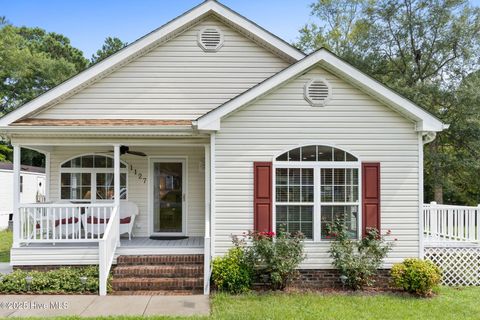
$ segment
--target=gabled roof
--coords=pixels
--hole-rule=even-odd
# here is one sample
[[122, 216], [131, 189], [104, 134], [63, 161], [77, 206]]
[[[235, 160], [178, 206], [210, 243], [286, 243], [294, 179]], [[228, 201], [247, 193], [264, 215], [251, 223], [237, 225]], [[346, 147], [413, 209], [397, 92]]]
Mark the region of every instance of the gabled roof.
[[292, 63], [304, 58], [305, 54], [271, 33], [251, 21], [214, 0], [207, 0], [173, 20], [127, 46], [113, 55], [89, 68], [6, 115], [0, 119], [0, 127], [5, 127], [21, 119], [38, 112], [42, 109], [53, 105], [73, 94], [146, 52], [159, 44], [172, 38], [195, 24], [207, 16], [213, 14], [222, 21], [242, 32]]
[[317, 66], [324, 68], [381, 101], [406, 117], [416, 122], [416, 131], [428, 131], [439, 132], [449, 127], [444, 124], [437, 118], [426, 111], [414, 103], [342, 60], [326, 49], [321, 49], [273, 76], [247, 91], [197, 119], [195, 125], [200, 130], [220, 130], [221, 124], [221, 119], [267, 94], [283, 84]]

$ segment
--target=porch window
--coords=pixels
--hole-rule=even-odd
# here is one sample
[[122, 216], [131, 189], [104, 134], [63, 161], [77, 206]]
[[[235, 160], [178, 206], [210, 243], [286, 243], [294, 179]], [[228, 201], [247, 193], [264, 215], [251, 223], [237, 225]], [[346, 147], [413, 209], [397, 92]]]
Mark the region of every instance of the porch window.
[[[87, 201], [106, 200], [112, 200], [114, 195], [114, 169], [113, 160], [111, 157], [100, 155], [84, 155], [67, 161], [62, 164], [60, 169], [61, 179], [61, 200], [83, 200]], [[127, 169], [126, 164], [121, 162], [120, 166], [121, 170], [120, 177], [120, 199], [127, 199]]]
[[349, 233], [352, 238], [359, 236], [359, 212], [360, 208], [359, 197], [359, 182], [360, 162], [355, 156], [343, 150], [328, 146], [310, 145], [291, 150], [277, 157], [275, 164], [275, 212], [276, 230], [283, 229], [289, 232], [302, 231], [307, 239], [318, 240], [328, 239], [327, 229], [328, 225], [339, 219], [345, 224]]

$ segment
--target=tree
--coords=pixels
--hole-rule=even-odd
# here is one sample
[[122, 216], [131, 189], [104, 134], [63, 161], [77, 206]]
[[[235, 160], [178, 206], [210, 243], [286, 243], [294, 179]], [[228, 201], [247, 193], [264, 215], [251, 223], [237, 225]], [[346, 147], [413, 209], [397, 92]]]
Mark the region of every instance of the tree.
[[94, 64], [106, 58], [120, 50], [126, 46], [127, 46], [127, 43], [122, 42], [119, 38], [113, 37], [107, 37], [101, 49], [97, 50], [96, 54], [92, 55], [91, 62], [89, 63]]
[[0, 28], [0, 116], [27, 102], [86, 68], [88, 62], [81, 51], [71, 46], [68, 38], [56, 33], [49, 33], [39, 28], [16, 27], [7, 23]]
[[480, 115], [478, 108], [472, 105], [474, 95], [465, 93], [473, 90], [471, 84], [474, 78], [471, 74], [480, 68], [478, 54], [480, 47], [480, 9], [469, 5], [468, 0], [379, 0], [375, 1], [349, 0], [319, 0], [311, 6], [313, 15], [322, 19], [323, 23], [306, 25], [301, 31], [297, 46], [310, 51], [322, 47], [326, 47], [367, 73], [401, 93], [451, 125], [450, 129], [437, 135], [437, 139], [425, 148], [426, 200], [435, 199], [442, 204], [444, 193], [451, 202], [471, 202], [480, 201], [480, 193], [477, 188], [468, 187], [458, 179], [451, 179], [451, 172], [465, 176], [473, 177], [478, 170], [479, 160], [478, 148], [474, 148], [479, 139], [478, 130]]

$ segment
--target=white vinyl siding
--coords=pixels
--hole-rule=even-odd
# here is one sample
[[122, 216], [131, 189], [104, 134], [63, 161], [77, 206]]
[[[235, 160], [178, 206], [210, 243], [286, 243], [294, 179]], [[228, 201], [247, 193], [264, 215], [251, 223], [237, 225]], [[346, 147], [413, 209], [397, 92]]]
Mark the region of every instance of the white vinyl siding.
[[[159, 46], [62, 102], [38, 114], [36, 118], [55, 119], [178, 119], [192, 120], [197, 118], [287, 67], [289, 64], [275, 55], [226, 25], [213, 18], [209, 17], [178, 36]], [[220, 28], [224, 35], [224, 43], [218, 52], [205, 52], [198, 44], [198, 33], [201, 29], [212, 26]]]
[[[419, 213], [419, 154], [418, 135], [414, 128], [414, 123], [344, 81], [320, 68], [316, 68], [281, 87], [250, 105], [222, 120], [221, 129], [216, 136], [216, 180], [215, 255], [221, 255], [231, 246], [231, 235], [240, 235], [244, 232], [253, 228], [253, 161], [271, 161], [284, 151], [306, 144], [332, 145], [350, 152], [356, 156], [363, 162], [381, 162], [381, 209], [382, 231], [393, 230], [389, 240], [398, 239], [386, 262], [387, 267], [408, 257], [418, 257], [419, 249], [418, 217]], [[327, 79], [332, 88], [331, 99], [326, 107], [312, 107], [304, 98], [304, 85], [310, 80], [318, 77]], [[301, 268], [332, 268], [328, 252], [329, 242], [306, 242], [306, 259]]]
[[[130, 147], [131, 150], [144, 152], [149, 156], [147, 157], [142, 157], [127, 155], [122, 156], [122, 160], [127, 164], [128, 180], [128, 200], [136, 203], [139, 208], [139, 216], [136, 217], [134, 229], [134, 236], [142, 237], [151, 235], [148, 224], [149, 207], [148, 203], [149, 197], [148, 193], [149, 179], [148, 157], [168, 157], [187, 158], [187, 214], [186, 218], [187, 222], [187, 236], [204, 236], [205, 214], [204, 175], [206, 174], [199, 168], [204, 162], [204, 148], [201, 144], [197, 147], [175, 147], [171, 146], [167, 147]], [[108, 147], [56, 147], [51, 154], [51, 168], [50, 193], [51, 201], [60, 201], [60, 181], [59, 174], [60, 164], [72, 157], [85, 154], [102, 154], [112, 148]], [[139, 179], [138, 174], [143, 174], [141, 175], [148, 180]], [[130, 164], [137, 173], [137, 177], [134, 171], [130, 170]]]

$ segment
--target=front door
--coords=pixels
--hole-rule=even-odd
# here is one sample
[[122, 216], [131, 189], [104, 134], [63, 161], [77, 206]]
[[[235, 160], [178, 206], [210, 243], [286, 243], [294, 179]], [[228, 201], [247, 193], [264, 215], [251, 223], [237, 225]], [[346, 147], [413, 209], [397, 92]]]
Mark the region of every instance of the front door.
[[185, 235], [185, 160], [154, 160], [152, 164], [153, 190], [153, 234]]

